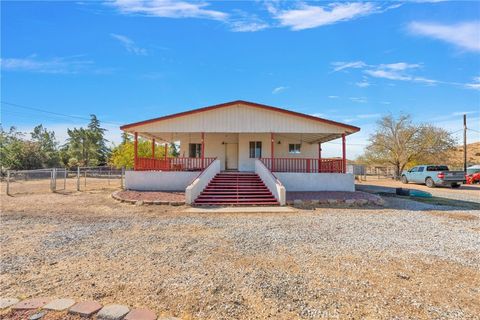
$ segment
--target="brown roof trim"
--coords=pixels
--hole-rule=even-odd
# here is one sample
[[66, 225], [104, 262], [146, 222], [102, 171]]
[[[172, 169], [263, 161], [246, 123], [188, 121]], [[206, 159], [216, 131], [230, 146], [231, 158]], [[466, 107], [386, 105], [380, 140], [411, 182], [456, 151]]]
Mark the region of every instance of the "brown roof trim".
[[155, 122], [179, 117], [197, 113], [203, 112], [234, 105], [239, 104], [255, 107], [267, 110], [279, 112], [300, 117], [320, 122], [343, 127], [352, 131], [352, 132], [356, 132], [360, 131], [360, 127], [353, 126], [338, 122], [309, 115], [276, 107], [266, 105], [247, 101], [239, 100], [229, 102], [205, 107], [200, 108], [178, 113], [160, 117], [143, 121], [127, 124], [120, 127], [121, 130], [125, 130], [132, 127], [143, 125]]

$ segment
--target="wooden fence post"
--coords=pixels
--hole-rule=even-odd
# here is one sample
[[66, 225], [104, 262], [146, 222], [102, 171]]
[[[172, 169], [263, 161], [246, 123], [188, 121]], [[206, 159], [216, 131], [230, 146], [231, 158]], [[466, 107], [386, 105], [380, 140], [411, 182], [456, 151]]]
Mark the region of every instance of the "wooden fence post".
[[124, 179], [125, 171], [125, 167], [122, 167], [121, 170], [121, 189], [124, 189]]

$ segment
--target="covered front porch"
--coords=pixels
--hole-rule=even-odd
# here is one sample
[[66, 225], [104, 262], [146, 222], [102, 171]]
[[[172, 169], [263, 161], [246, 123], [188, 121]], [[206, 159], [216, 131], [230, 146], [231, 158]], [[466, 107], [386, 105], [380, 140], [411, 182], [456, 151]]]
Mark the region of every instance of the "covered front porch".
[[[344, 133], [336, 134], [301, 134], [281, 132], [235, 133], [207, 133], [203, 132], [177, 133], [134, 132], [134, 171], [202, 171], [216, 159], [220, 161], [220, 170], [243, 171], [254, 171], [255, 167], [254, 160], [259, 159], [271, 172], [314, 173], [346, 173], [346, 138]], [[341, 147], [339, 146], [339, 157], [333, 158], [322, 157], [322, 144], [333, 139], [341, 140]], [[151, 141], [151, 157], [138, 157], [138, 143], [139, 137]], [[169, 156], [169, 148], [174, 144], [178, 149], [179, 155], [175, 157]], [[162, 148], [163, 158], [156, 156], [159, 148]]]

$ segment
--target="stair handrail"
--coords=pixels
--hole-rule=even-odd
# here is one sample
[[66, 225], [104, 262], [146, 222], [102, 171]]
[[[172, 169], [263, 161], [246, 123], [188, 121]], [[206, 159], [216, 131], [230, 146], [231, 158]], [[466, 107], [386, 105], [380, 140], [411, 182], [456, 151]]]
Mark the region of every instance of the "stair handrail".
[[281, 182], [261, 160], [257, 159], [255, 161], [255, 173], [260, 177], [263, 182], [272, 193], [280, 204], [281, 205], [286, 205], [286, 190]]
[[206, 166], [192, 182], [186, 187], [185, 192], [186, 204], [193, 204], [195, 200], [205, 188], [215, 175], [219, 173], [221, 169], [220, 162], [216, 157], [210, 164]]

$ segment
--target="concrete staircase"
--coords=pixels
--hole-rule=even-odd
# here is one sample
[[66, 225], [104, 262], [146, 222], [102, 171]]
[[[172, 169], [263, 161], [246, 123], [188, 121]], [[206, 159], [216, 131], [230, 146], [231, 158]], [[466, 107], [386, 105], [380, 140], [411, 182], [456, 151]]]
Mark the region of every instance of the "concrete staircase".
[[199, 206], [240, 205], [279, 205], [277, 200], [265, 185], [258, 175], [254, 173], [232, 172], [221, 172], [214, 177], [194, 202], [194, 205]]

